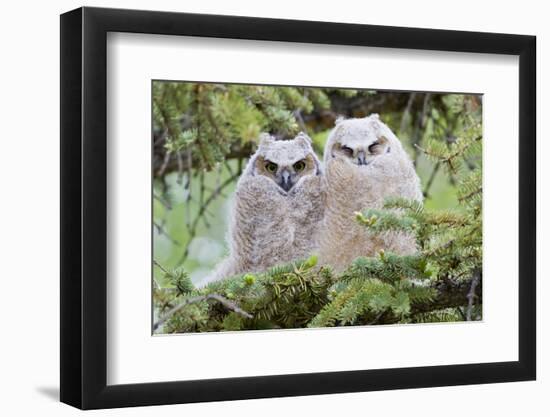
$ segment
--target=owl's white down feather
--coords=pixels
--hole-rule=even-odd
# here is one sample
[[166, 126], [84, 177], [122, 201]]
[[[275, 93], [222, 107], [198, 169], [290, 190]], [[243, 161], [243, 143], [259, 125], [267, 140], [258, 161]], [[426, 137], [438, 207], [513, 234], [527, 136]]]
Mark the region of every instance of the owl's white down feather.
[[[417, 250], [414, 238], [406, 233], [393, 231], [375, 235], [368, 232], [365, 227], [357, 223], [354, 213], [369, 208], [381, 208], [387, 197], [401, 197], [419, 201], [423, 199], [420, 182], [410, 158], [403, 148], [399, 140], [385, 124], [379, 120], [378, 114], [364, 118], [339, 121], [329, 136], [325, 149], [324, 160], [325, 166], [323, 184], [326, 194], [325, 215], [321, 226], [319, 257], [321, 263], [331, 265], [335, 271], [342, 271], [355, 259], [360, 256], [374, 256], [382, 249], [399, 254], [412, 254]], [[340, 155], [335, 157], [332, 151], [334, 145], [344, 142], [359, 143], [364, 142], [371, 143], [381, 137], [386, 138], [389, 151], [376, 155], [368, 165], [356, 165]]]

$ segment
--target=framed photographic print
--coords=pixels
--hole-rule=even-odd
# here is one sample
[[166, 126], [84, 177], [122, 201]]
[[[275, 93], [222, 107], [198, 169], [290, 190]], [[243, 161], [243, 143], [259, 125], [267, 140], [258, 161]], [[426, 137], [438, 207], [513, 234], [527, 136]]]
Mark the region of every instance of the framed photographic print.
[[61, 401], [85, 409], [533, 380], [536, 374], [535, 259], [536, 237], [535, 150], [535, 38], [530, 36], [113, 9], [81, 8], [61, 15]]

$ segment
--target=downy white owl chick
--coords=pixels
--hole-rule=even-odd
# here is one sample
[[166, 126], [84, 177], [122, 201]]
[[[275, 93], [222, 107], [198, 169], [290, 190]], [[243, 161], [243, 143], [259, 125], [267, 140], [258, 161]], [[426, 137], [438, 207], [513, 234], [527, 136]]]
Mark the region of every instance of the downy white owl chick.
[[330, 265], [337, 271], [341, 271], [359, 256], [373, 256], [382, 249], [399, 254], [410, 254], [416, 251], [415, 239], [406, 233], [394, 231], [373, 235], [355, 220], [354, 213], [369, 208], [381, 208], [387, 197], [401, 197], [419, 201], [423, 199], [419, 180], [411, 160], [394, 134], [379, 118], [376, 113], [367, 117], [359, 119], [338, 120], [326, 143], [324, 155], [325, 174], [323, 180], [326, 196], [325, 216], [321, 232], [319, 254], [321, 263]]
[[262, 136], [258, 149], [250, 159], [238, 182], [232, 212], [228, 236], [229, 256], [220, 264], [212, 277], [208, 278], [207, 282], [216, 280], [240, 273], [263, 271], [272, 266], [307, 257], [318, 247], [318, 232], [323, 213], [323, 199], [321, 187], [321, 165], [311, 146], [311, 139], [306, 135], [301, 133], [292, 140], [276, 140], [267, 134]]

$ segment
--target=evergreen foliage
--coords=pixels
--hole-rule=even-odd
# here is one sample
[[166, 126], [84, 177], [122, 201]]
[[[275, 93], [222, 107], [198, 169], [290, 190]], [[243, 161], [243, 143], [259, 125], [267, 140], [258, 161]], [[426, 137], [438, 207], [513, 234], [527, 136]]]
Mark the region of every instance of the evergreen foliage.
[[254, 86], [231, 84], [184, 83], [170, 82], [156, 82], [153, 86], [153, 114], [155, 145], [164, 148], [155, 153], [156, 174], [161, 177], [167, 170], [175, 168], [181, 170], [192, 167], [213, 170], [216, 165], [234, 157], [247, 157], [256, 144], [261, 132], [269, 132], [278, 137], [290, 137], [306, 129], [303, 114], [329, 110], [330, 104], [329, 94], [348, 97], [366, 95], [370, 93], [353, 90], [345, 90], [292, 87]]

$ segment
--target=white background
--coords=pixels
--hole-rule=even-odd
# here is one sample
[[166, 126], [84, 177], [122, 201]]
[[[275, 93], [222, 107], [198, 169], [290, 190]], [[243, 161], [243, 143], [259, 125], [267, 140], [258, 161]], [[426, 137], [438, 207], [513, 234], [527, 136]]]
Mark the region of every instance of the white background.
[[[1, 17], [2, 89], [0, 114], [4, 132], [0, 154], [0, 172], [3, 200], [0, 206], [2, 223], [2, 263], [3, 295], [1, 305], [4, 330], [0, 347], [1, 394], [0, 410], [8, 416], [35, 413], [50, 415], [73, 415], [75, 410], [57, 403], [58, 383], [59, 292], [58, 287], [59, 257], [58, 219], [59, 201], [58, 178], [59, 92], [58, 13], [82, 5], [72, 1], [60, 1], [55, 4], [36, 2], [4, 4]], [[403, 1], [364, 3], [350, 1], [303, 3], [279, 0], [274, 2], [205, 0], [198, 2], [164, 1], [89, 1], [87, 5], [212, 13], [249, 15], [363, 23], [534, 34], [538, 35], [538, 71], [539, 213], [550, 210], [549, 191], [542, 188], [549, 178], [550, 168], [542, 166], [542, 155], [548, 152], [549, 145], [541, 140], [550, 133], [541, 116], [548, 111], [549, 87], [540, 76], [545, 70], [548, 74], [550, 32], [542, 2], [529, 1], [487, 4], [476, 1], [461, 1], [443, 6], [440, 2]], [[538, 307], [539, 317], [539, 376], [536, 382], [306, 397], [104, 411], [93, 413], [101, 415], [195, 415], [228, 416], [297, 414], [332, 415], [339, 413], [427, 416], [499, 415], [548, 415], [549, 407], [547, 393], [550, 389], [550, 368], [547, 356], [550, 340], [550, 327], [546, 322], [550, 312], [548, 303], [543, 304], [544, 295], [550, 290], [550, 285], [545, 278], [550, 271], [548, 265], [539, 263]], [[539, 216], [539, 260], [550, 250], [550, 219]]]
[[[118, 384], [331, 371], [492, 362], [517, 360], [518, 228], [518, 161], [500, 157], [504, 148], [508, 155], [518, 155], [518, 57], [415, 51], [233, 40], [219, 40], [128, 34], [111, 34], [108, 38], [108, 208], [108, 363], [107, 383]], [[483, 322], [428, 325], [351, 327], [338, 329], [193, 334], [150, 337], [151, 263], [150, 221], [151, 215], [151, 177], [148, 168], [151, 157], [150, 134], [150, 101], [151, 79], [190, 80], [334, 86], [426, 91], [449, 91], [483, 93], [484, 162], [484, 233]], [[182, 352], [189, 358], [208, 358], [208, 367], [201, 361], [174, 361]], [[502, 234], [502, 222], [507, 222], [510, 231], [504, 240]], [[475, 341], [475, 348], [464, 348], [465, 341]], [[220, 346], [224, 346], [224, 354], [220, 355]], [[504, 193], [501, 184], [508, 184]]]

